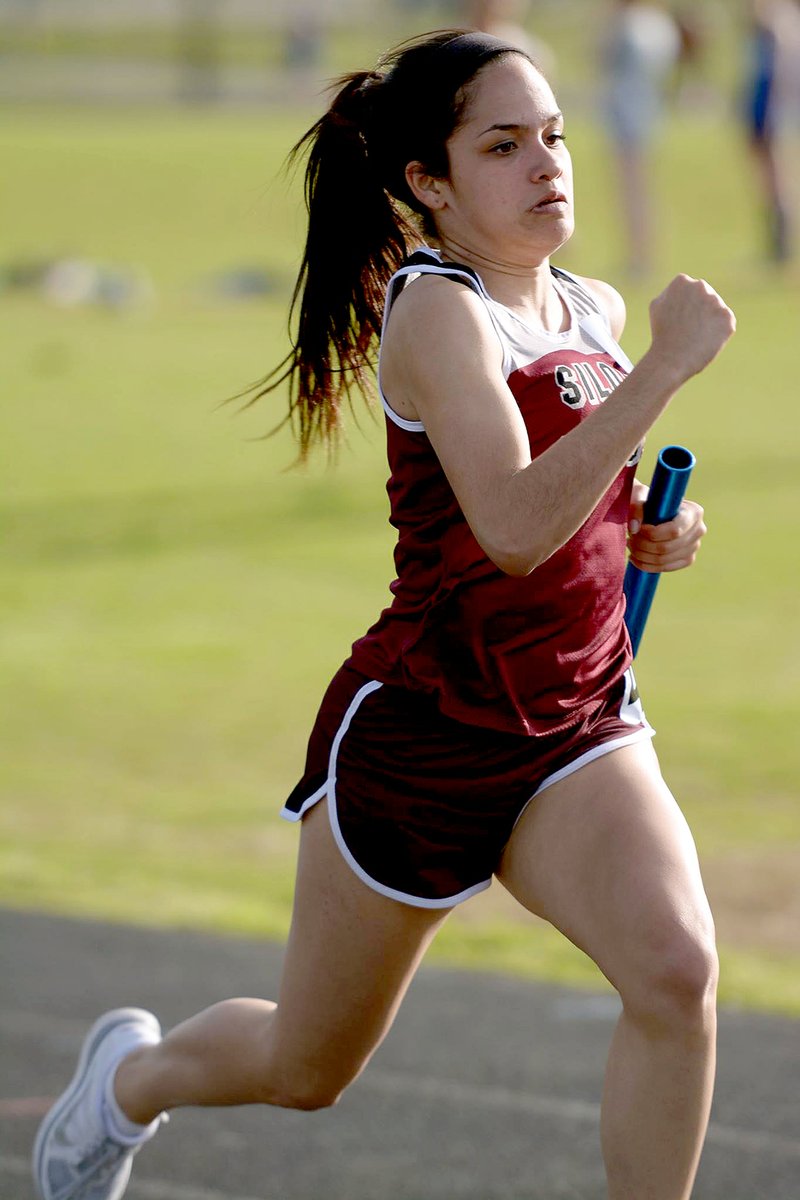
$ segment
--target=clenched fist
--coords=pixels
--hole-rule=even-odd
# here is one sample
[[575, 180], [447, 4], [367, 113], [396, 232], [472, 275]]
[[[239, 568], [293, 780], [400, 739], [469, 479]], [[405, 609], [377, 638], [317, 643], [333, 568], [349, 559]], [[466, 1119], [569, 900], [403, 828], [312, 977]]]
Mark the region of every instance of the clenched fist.
[[707, 282], [682, 274], [674, 278], [666, 288], [650, 305], [650, 317], [652, 336], [651, 355], [672, 373], [678, 386], [705, 368], [718, 354], [736, 329], [735, 315], [718, 294]]

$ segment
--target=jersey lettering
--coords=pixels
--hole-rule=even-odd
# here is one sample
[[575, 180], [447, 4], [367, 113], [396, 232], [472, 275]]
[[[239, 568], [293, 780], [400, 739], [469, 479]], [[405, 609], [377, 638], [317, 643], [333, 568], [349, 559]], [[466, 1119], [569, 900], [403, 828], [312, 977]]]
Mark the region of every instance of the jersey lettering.
[[558, 385], [561, 399], [568, 407], [575, 409], [583, 408], [586, 401], [576, 379], [574, 367], [563, 365], [556, 368], [555, 373], [555, 380]]
[[562, 402], [570, 408], [575, 410], [583, 408], [587, 402], [592, 406], [600, 406], [624, 379], [626, 374], [610, 363], [581, 361], [555, 367], [554, 376]]
[[610, 391], [613, 391], [626, 377], [623, 371], [613, 365], [603, 362], [596, 363], [596, 369], [600, 374], [608, 383], [610, 387]]

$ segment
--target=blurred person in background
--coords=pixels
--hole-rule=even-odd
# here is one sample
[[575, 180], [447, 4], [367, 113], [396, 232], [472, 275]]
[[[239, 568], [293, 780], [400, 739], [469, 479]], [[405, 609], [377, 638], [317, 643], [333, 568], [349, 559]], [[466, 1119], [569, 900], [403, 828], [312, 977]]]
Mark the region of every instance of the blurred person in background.
[[798, 185], [791, 177], [791, 158], [785, 149], [784, 140], [791, 117], [800, 117], [800, 4], [795, 0], [751, 0], [744, 105], [744, 116], [766, 219], [766, 246], [768, 257], [775, 263], [787, 262], [792, 255], [794, 231], [793, 209], [797, 205], [792, 189]]
[[185, 103], [214, 103], [220, 99], [221, 89], [220, 71], [221, 67], [221, 31], [219, 25], [219, 5], [217, 0], [181, 0], [179, 11], [179, 31], [181, 72], [179, 84], [179, 96]]
[[614, 146], [619, 178], [622, 213], [625, 221], [627, 271], [633, 278], [645, 275], [651, 267], [654, 234], [653, 205], [649, 183], [649, 155], [665, 100], [672, 72], [680, 58], [682, 42], [679, 26], [669, 13], [657, 5], [629, 0], [618, 0], [609, 20], [601, 46], [601, 62], [603, 75], [604, 109], [608, 130]]
[[322, 79], [316, 79], [325, 61], [334, 9], [331, 0], [293, 0], [287, 7], [283, 60], [286, 67], [308, 83], [311, 91], [315, 92]]
[[525, 0], [468, 0], [466, 16], [468, 24], [474, 29], [488, 33], [522, 49], [538, 65], [551, 82], [555, 82], [556, 60], [554, 51], [546, 42], [532, 34], [525, 25], [529, 7]]
[[709, 91], [710, 84], [704, 77], [710, 39], [709, 14], [687, 4], [681, 4], [671, 9], [671, 14], [676, 24], [680, 40], [679, 58], [674, 75], [674, 95], [678, 105], [689, 107], [699, 104], [707, 106], [713, 102], [713, 93]]

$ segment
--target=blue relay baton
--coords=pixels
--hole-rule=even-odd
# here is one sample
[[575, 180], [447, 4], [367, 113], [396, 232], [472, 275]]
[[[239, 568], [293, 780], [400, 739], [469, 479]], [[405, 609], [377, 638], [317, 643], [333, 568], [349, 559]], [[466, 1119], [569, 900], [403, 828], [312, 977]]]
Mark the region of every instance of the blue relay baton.
[[[659, 452], [648, 495], [644, 504], [643, 523], [658, 524], [671, 520], [677, 515], [696, 459], [688, 449], [676, 444], [665, 447]], [[624, 578], [624, 592], [626, 599], [625, 619], [632, 645], [633, 655], [637, 653], [652, 602], [660, 577], [660, 573], [643, 571], [629, 561]]]

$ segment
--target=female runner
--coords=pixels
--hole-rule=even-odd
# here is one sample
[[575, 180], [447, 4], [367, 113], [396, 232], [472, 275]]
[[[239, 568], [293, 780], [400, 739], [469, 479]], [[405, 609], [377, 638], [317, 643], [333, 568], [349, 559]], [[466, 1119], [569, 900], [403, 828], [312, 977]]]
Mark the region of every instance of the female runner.
[[630, 670], [622, 588], [627, 536], [635, 563], [649, 570], [674, 570], [692, 563], [704, 530], [701, 508], [689, 502], [668, 526], [641, 526], [644, 488], [633, 481], [637, 449], [681, 385], [713, 360], [734, 329], [734, 316], [708, 284], [681, 275], [651, 304], [652, 346], [633, 370], [618, 345], [624, 318], [623, 300], [606, 284], [569, 275], [549, 263], [573, 231], [572, 171], [561, 114], [548, 83], [525, 53], [481, 32], [430, 34], [388, 55], [374, 71], [351, 75], [307, 137], [309, 233], [299, 284], [299, 333], [286, 370], [303, 453], [318, 435], [334, 437], [349, 386], [362, 383], [386, 305], [378, 375], [388, 434], [392, 520], [398, 531], [394, 599], [330, 684], [311, 735], [306, 770], [283, 814], [302, 823], [294, 913], [278, 1000], [230, 999], [194, 1016], [162, 1038], [155, 1016], [133, 1008], [101, 1016], [86, 1039], [74, 1079], [40, 1127], [34, 1154], [35, 1175], [43, 1200], [116, 1200], [124, 1192], [134, 1154], [175, 1106], [265, 1104], [312, 1110], [332, 1104], [363, 1069], [388, 1030], [424, 952], [453, 906], [498, 879], [525, 908], [551, 922], [597, 963], [622, 997], [623, 1011], [611, 1045], [602, 1108], [602, 1141], [612, 1200], [687, 1200], [707, 1125], [714, 1073], [716, 960], [713, 927], [690, 832], [661, 775]]

